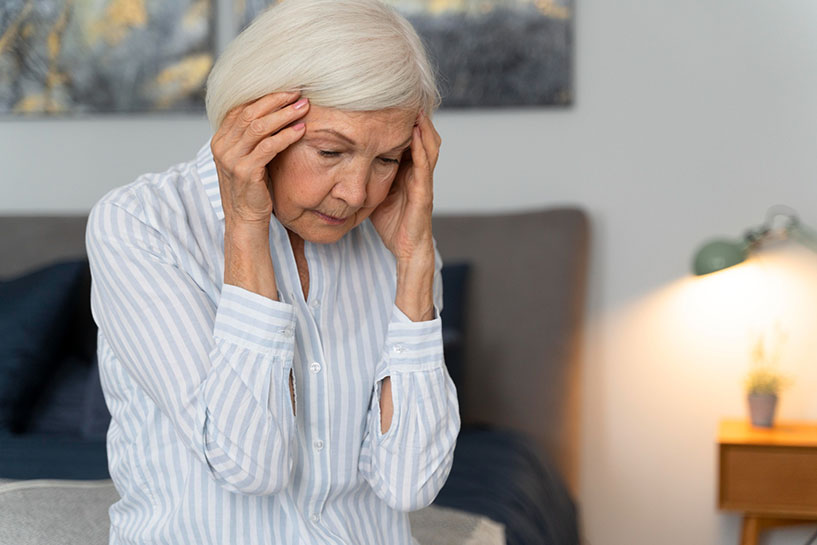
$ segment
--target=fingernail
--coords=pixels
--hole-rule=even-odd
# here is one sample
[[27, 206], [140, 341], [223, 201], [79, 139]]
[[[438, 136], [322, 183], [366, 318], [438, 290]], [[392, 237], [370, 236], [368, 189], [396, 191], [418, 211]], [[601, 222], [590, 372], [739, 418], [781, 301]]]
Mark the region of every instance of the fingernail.
[[302, 122], [297, 124], [292, 127], [294, 131], [300, 131], [304, 129], [305, 125], [306, 124]]
[[294, 109], [299, 110], [306, 106], [308, 102], [308, 98], [303, 98], [294, 104]]

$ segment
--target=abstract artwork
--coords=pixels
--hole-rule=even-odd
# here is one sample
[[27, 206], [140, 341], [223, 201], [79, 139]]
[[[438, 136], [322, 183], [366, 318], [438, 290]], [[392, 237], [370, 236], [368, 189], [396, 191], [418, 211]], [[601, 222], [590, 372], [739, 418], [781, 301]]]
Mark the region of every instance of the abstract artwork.
[[203, 111], [204, 82], [214, 61], [213, 0], [0, 0], [0, 115], [66, 115], [88, 113], [114, 113]]
[[[572, 55], [572, 30], [573, 0], [384, 0], [410, 20], [422, 38], [438, 71], [444, 107], [547, 106], [568, 106], [573, 100]], [[241, 29], [245, 26], [272, 1], [268, 0], [234, 0], [234, 7]]]

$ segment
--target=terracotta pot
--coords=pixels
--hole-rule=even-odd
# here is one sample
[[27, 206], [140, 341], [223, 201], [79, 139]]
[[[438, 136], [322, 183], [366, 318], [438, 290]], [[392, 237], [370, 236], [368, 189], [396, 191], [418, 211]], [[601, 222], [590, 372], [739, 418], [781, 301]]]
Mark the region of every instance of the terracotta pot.
[[773, 427], [774, 423], [775, 412], [778, 399], [776, 394], [762, 394], [752, 393], [748, 395], [748, 401], [751, 420], [753, 426], [760, 427]]

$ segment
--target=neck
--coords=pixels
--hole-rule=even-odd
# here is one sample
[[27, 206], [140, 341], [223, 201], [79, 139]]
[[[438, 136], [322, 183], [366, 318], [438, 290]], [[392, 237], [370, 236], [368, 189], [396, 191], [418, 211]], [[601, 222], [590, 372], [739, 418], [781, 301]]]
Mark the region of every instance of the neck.
[[303, 250], [304, 246], [304, 240], [297, 234], [291, 230], [287, 229], [287, 233], [293, 250]]
[[304, 250], [304, 240], [297, 234], [287, 229], [288, 234], [300, 281], [302, 288], [304, 299], [307, 300], [309, 289], [309, 278], [308, 265], [306, 261]]

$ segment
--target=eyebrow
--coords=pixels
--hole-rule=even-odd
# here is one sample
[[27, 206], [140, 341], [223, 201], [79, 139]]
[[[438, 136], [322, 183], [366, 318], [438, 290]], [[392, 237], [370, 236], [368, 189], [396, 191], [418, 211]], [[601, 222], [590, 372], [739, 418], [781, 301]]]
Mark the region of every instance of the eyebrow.
[[[352, 146], [357, 146], [356, 142], [347, 136], [333, 129], [326, 128], [328, 129], [317, 129], [312, 132], [317, 133], [324, 132], [335, 136], [346, 142]], [[406, 148], [410, 143], [412, 138], [410, 137], [405, 142], [393, 148], [388, 151], [396, 151], [400, 149]]]

